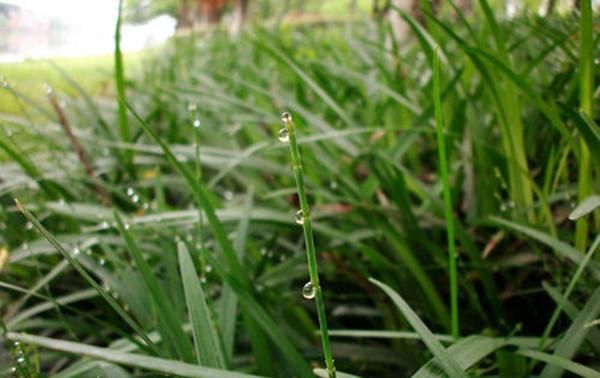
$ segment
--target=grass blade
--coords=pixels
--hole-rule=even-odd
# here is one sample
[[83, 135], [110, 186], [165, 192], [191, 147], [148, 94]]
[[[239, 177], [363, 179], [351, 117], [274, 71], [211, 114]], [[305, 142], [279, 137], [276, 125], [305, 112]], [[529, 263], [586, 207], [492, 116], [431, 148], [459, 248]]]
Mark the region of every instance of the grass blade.
[[456, 249], [456, 244], [455, 239], [453, 205], [451, 195], [445, 138], [446, 132], [443, 116], [443, 111], [441, 102], [440, 85], [439, 48], [435, 47], [433, 54], [433, 95], [438, 151], [438, 157], [439, 171], [441, 172], [444, 202], [444, 210], [447, 233], [448, 247], [448, 263], [450, 286], [451, 326], [451, 334], [455, 337], [459, 337], [458, 291], [457, 272], [456, 261], [458, 257]]
[[589, 367], [561, 357], [533, 350], [528, 350], [523, 349], [515, 351], [516, 353], [529, 358], [544, 362], [556, 369], [566, 370], [585, 378], [596, 378], [600, 376], [600, 372]]
[[450, 378], [466, 377], [467, 376], [455, 360], [450, 356], [448, 352], [440, 343], [433, 334], [403, 298], [399, 295], [391, 288], [385, 284], [370, 277], [369, 281], [379, 287], [391, 298], [394, 303], [400, 310], [406, 318], [409, 323], [421, 337], [427, 347]]
[[[567, 360], [573, 358], [576, 354], [579, 348], [589, 332], [589, 328], [585, 327], [587, 323], [595, 319], [600, 313], [600, 286], [593, 293], [565, 333], [563, 337], [558, 343], [555, 349], [553, 356]], [[552, 365], [548, 364], [540, 374], [540, 378], [557, 378], [561, 376], [564, 370], [563, 366]]]
[[187, 362], [194, 362], [193, 351], [189, 338], [183, 330], [180, 322], [158, 281], [153, 273], [151, 268], [143, 257], [141, 252], [138, 247], [118, 213], [115, 211], [114, 216], [118, 230], [125, 240], [128, 252], [135, 262], [135, 264], [143, 279], [148, 292], [155, 306], [158, 324], [158, 328], [163, 340], [169, 349], [179, 358]]
[[37, 345], [37, 346], [54, 350], [111, 362], [118, 364], [140, 368], [163, 373], [169, 375], [173, 375], [189, 377], [210, 378], [255, 378], [258, 376], [253, 375], [224, 371], [171, 360], [117, 351], [106, 348], [102, 348], [80, 343], [73, 342], [25, 334], [9, 332], [6, 336], [10, 340]]
[[146, 344], [149, 347], [158, 355], [158, 350], [155, 345], [146, 334], [139, 326], [101, 286], [96, 282], [79, 262], [78, 260], [74, 258], [38, 220], [38, 219], [17, 200], [15, 200], [17, 206], [21, 212], [53, 247], [68, 261], [90, 286], [92, 286], [98, 293], [117, 313], [142, 339]]
[[197, 359], [199, 364], [205, 366], [219, 368], [225, 368], [225, 362], [219, 341], [215, 331], [215, 326], [213, 323], [205, 294], [200, 284], [194, 264], [184, 243], [180, 242], [178, 245], [178, 251], [179, 263], [186, 301], [192, 325], [192, 330]]
[[591, 195], [583, 200], [569, 215], [569, 220], [576, 220], [587, 215], [587, 214], [591, 213], [600, 207], [600, 195]]

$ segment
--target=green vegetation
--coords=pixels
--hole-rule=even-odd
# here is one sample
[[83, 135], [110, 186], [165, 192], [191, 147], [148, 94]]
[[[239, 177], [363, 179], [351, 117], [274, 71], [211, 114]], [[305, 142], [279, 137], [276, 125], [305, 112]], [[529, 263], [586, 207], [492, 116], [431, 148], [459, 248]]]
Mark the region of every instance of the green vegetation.
[[[220, 31], [177, 38], [140, 66], [124, 56], [125, 71], [100, 70], [121, 56], [61, 66], [66, 77], [50, 66], [36, 71], [54, 86], [58, 100], [70, 99], [67, 108], [52, 111], [44, 96], [6, 107], [0, 121], [0, 148], [5, 158], [0, 166], [0, 305], [6, 353], [0, 353], [0, 374], [67, 377], [92, 376], [115, 377], [166, 375], [202, 377], [455, 377], [478, 376], [521, 377], [598, 376], [600, 369], [600, 266], [599, 253], [600, 131], [597, 120], [599, 35], [589, 1], [581, 1], [582, 13], [502, 19], [485, 0], [481, 0], [471, 16], [443, 7], [435, 16], [424, 9], [422, 21], [404, 13], [415, 39], [402, 46], [394, 40], [388, 25], [373, 21], [255, 29], [233, 40]], [[16, 90], [38, 76], [15, 64], [4, 74]], [[90, 176], [71, 139], [64, 133], [70, 127], [94, 167]], [[282, 131], [280, 115], [289, 110], [295, 122], [285, 117]], [[0, 95], [12, 96], [12, 86]]]

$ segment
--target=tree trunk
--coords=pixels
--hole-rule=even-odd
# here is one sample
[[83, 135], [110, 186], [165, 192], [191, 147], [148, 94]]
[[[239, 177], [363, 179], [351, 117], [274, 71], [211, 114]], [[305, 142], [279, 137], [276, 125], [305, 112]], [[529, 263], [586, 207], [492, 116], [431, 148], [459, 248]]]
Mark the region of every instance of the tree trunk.
[[213, 24], [217, 24], [220, 20], [226, 6], [227, 0], [196, 0], [197, 7], [197, 11], [199, 18], [208, 23]]
[[240, 33], [246, 20], [248, 11], [249, 0], [236, 0], [233, 11], [232, 18], [229, 30], [231, 36], [235, 36]]

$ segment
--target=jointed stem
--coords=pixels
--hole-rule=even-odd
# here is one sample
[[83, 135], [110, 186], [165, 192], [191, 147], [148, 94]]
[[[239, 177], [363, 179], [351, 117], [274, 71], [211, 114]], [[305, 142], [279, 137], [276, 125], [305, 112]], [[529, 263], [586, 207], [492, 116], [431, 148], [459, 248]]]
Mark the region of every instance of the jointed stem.
[[313, 236], [311, 214], [306, 195], [301, 158], [297, 143], [292, 116], [288, 113], [283, 113], [282, 120], [287, 131], [292, 161], [293, 173], [295, 178], [302, 216], [302, 220], [308, 263], [310, 281], [315, 292], [315, 304], [317, 312], [324, 356], [329, 378], [335, 378], [336, 375], [335, 368], [330, 346], [326, 318], [324, 302], [319, 280], [314, 240]]

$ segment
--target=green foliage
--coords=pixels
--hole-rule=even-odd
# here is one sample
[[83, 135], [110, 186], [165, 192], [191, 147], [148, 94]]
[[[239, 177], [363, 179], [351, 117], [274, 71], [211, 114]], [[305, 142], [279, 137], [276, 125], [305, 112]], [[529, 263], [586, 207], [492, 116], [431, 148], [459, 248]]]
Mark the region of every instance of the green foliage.
[[[559, 376], [565, 371], [586, 376], [596, 376], [600, 345], [596, 319], [600, 316], [598, 242], [594, 211], [600, 191], [596, 167], [584, 178], [578, 175], [582, 144], [589, 146], [589, 163], [597, 161], [597, 122], [590, 111], [581, 112], [579, 17], [541, 18], [534, 16], [507, 20], [492, 14], [498, 2], [481, 2], [472, 18], [427, 15], [425, 25], [406, 15], [416, 39], [401, 47], [391, 42], [388, 26], [367, 21], [254, 31], [233, 41], [220, 32], [176, 38], [143, 67], [142, 76], [113, 72], [121, 97], [81, 96], [91, 88], [77, 84], [80, 71], [62, 69], [70, 92], [56, 91], [61, 100], [76, 93], [64, 110], [113, 204], [111, 209], [99, 203], [92, 182], [44, 102], [22, 95], [23, 112], [0, 115], [2, 162], [0, 166], [0, 306], [6, 328], [3, 339], [22, 342], [23, 363], [14, 352], [2, 364], [64, 377], [87, 376], [125, 377], [158, 374], [216, 377], [331, 375], [330, 346], [339, 377], [456, 376]], [[294, 114], [294, 172], [290, 173], [288, 148], [277, 141], [281, 111]], [[307, 274], [320, 290], [317, 307], [301, 297]], [[585, 222], [592, 247], [578, 248], [575, 221]], [[311, 219], [305, 235], [293, 219], [298, 207]], [[598, 55], [597, 37], [583, 44]], [[582, 179], [592, 191], [585, 197], [578, 193]], [[18, 97], [16, 86], [4, 89], [2, 93]], [[13, 197], [18, 197], [27, 209], [15, 207]]]

